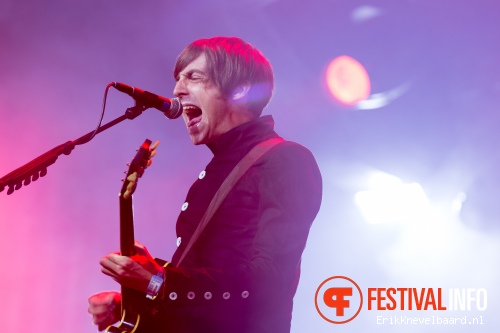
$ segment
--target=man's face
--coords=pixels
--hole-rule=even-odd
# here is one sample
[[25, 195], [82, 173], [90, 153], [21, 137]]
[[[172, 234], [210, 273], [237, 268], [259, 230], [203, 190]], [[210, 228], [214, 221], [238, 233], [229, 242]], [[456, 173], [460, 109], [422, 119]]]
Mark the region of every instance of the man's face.
[[195, 145], [204, 144], [209, 144], [215, 140], [222, 134], [232, 128], [229, 107], [227, 101], [222, 95], [217, 87], [209, 80], [206, 65], [206, 58], [203, 53], [180, 72], [173, 92], [175, 96], [179, 98], [183, 106], [183, 118], [186, 124], [191, 140]]

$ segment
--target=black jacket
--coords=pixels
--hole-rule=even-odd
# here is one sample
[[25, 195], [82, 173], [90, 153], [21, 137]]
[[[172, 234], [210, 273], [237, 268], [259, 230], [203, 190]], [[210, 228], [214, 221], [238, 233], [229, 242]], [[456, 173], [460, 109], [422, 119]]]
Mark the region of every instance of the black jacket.
[[176, 263], [219, 186], [235, 165], [253, 147], [260, 142], [279, 136], [273, 131], [274, 123], [271, 116], [265, 116], [233, 129], [223, 135], [209, 147], [215, 155], [190, 188], [176, 225], [179, 246], [166, 270], [164, 297], [155, 301], [160, 310], [153, 318], [145, 320], [150, 327], [147, 332], [173, 332], [262, 333], [266, 332], [281, 333], [289, 332], [293, 300], [300, 273], [300, 258], [305, 246], [310, 227], [320, 207], [322, 188], [320, 171], [310, 151], [295, 142], [285, 142], [275, 147], [249, 169], [232, 190], [208, 224], [193, 247], [178, 268]]

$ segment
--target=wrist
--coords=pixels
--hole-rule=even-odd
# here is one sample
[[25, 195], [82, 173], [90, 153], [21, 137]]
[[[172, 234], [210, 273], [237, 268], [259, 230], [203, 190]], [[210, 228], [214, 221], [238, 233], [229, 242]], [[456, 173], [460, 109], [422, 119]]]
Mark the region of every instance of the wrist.
[[153, 300], [159, 295], [162, 288], [164, 284], [165, 274], [164, 268], [160, 268], [156, 275], [152, 275], [152, 276], [146, 289], [146, 298]]

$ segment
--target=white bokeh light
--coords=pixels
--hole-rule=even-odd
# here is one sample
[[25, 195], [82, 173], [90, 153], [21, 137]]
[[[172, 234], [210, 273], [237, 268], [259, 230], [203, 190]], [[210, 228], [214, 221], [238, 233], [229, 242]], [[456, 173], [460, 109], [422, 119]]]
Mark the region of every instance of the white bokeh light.
[[386, 223], [417, 223], [436, 222], [437, 216], [433, 210], [429, 201], [422, 187], [417, 183], [404, 183], [396, 177], [382, 172], [377, 172], [370, 177], [369, 184], [369, 189], [356, 193], [355, 197], [355, 201], [366, 221], [373, 224]]

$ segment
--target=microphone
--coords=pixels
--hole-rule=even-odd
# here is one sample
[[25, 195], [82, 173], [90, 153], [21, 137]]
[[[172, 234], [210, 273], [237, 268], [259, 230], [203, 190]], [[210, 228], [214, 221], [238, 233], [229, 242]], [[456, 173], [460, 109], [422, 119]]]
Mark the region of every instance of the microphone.
[[118, 82], [113, 82], [112, 85], [114, 87], [118, 90], [127, 94], [134, 98], [137, 102], [148, 108], [152, 107], [164, 113], [165, 116], [170, 119], [175, 119], [181, 116], [183, 108], [178, 98], [169, 99], [158, 95], [156, 95], [147, 91]]

